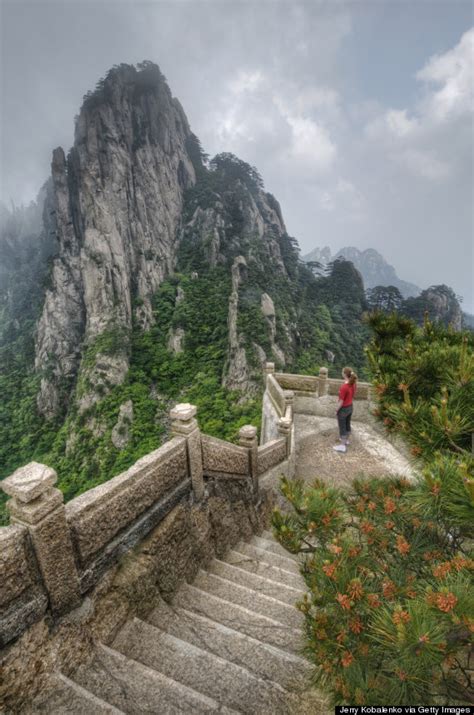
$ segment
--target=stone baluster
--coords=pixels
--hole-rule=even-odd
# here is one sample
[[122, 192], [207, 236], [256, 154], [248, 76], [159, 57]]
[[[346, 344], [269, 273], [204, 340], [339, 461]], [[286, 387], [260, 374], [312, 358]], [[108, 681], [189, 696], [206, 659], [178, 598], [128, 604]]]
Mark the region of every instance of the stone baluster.
[[294, 400], [295, 394], [293, 390], [284, 390], [285, 407], [285, 411], [284, 416], [288, 417], [293, 418], [293, 414]]
[[197, 420], [195, 418], [197, 411], [197, 407], [188, 403], [180, 403], [170, 410], [171, 426], [171, 432], [172, 436], [180, 436], [186, 439], [187, 446], [188, 468], [192, 483], [194, 495], [197, 501], [201, 500], [204, 494], [203, 464], [202, 457], [201, 435]]
[[274, 362], [266, 362], [264, 368], [265, 375], [266, 374], [274, 374], [275, 372], [275, 366]]
[[327, 395], [329, 391], [328, 373], [328, 369], [322, 366], [319, 371], [319, 391], [318, 393], [319, 397]]
[[265, 386], [267, 382], [267, 376], [275, 373], [275, 366], [274, 362], [266, 362], [264, 366], [264, 376]]
[[286, 451], [288, 457], [291, 452], [291, 438], [292, 418], [284, 416], [278, 419], [277, 426], [278, 433], [280, 437], [284, 437], [286, 440]]
[[252, 479], [253, 491], [255, 501], [258, 497], [258, 447], [257, 428], [251, 425], [246, 425], [239, 429], [239, 444], [244, 447], [248, 448], [249, 452], [249, 460], [250, 474]]
[[79, 578], [75, 563], [71, 539], [66, 517], [63, 495], [61, 491], [53, 487], [57, 480], [56, 471], [42, 464], [33, 462], [15, 471], [12, 475], [1, 482], [1, 487], [12, 498], [6, 502], [13, 522], [25, 526], [29, 533], [53, 614], [58, 615], [65, 613], [78, 605], [81, 599]]

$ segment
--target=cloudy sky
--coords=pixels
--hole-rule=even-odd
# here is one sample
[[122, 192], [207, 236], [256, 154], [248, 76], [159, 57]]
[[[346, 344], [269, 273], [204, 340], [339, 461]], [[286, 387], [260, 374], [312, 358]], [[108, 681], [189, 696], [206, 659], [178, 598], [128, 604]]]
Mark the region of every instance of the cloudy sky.
[[473, 3], [463, 0], [308, 0], [175, 0], [168, 2], [133, 0], [1, 0], [1, 200], [28, 203], [48, 175], [52, 148], [59, 145], [71, 147], [74, 121], [83, 96], [113, 64], [151, 59], [159, 64], [208, 154], [229, 150], [258, 168], [268, 189], [280, 200], [289, 233], [297, 237], [304, 254], [316, 246], [329, 245], [333, 251], [348, 245], [377, 248], [396, 268], [400, 277], [422, 287], [445, 282], [464, 298], [464, 308], [473, 312], [473, 97], [474, 32]]

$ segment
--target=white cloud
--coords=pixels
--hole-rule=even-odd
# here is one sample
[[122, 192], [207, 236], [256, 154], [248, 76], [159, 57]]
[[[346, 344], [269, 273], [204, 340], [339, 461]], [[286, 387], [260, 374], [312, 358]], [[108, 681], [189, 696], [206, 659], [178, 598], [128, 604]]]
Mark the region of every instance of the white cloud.
[[286, 119], [292, 131], [292, 141], [290, 153], [295, 159], [314, 166], [318, 170], [328, 168], [332, 163], [336, 155], [336, 146], [332, 141], [326, 129], [313, 120], [299, 116], [287, 115]]
[[256, 91], [264, 83], [265, 79], [263, 74], [260, 70], [248, 72], [244, 71], [240, 71], [235, 79], [230, 82], [229, 88], [231, 92], [236, 95], [240, 95], [246, 92], [250, 93]]
[[259, 145], [268, 147], [268, 163], [279, 169], [295, 175], [299, 173], [309, 179], [314, 175], [327, 171], [332, 165], [337, 155], [336, 143], [328, 128], [328, 113], [338, 112], [339, 94], [328, 86], [304, 86], [282, 80], [272, 80], [259, 68], [239, 70], [234, 78], [229, 82], [213, 121], [218, 139], [223, 147], [245, 157], [254, 151], [251, 146]]
[[424, 84], [422, 97], [411, 108], [397, 109], [392, 108], [381, 112], [367, 123], [364, 133], [366, 138], [380, 152], [385, 150], [388, 160], [420, 179], [435, 182], [447, 181], [465, 163], [465, 146], [457, 150], [455, 137], [462, 136], [466, 124], [472, 125], [472, 98], [474, 29], [463, 35], [459, 43], [446, 53], [432, 57], [416, 75], [417, 79]]
[[416, 75], [416, 78], [429, 84], [442, 85], [435, 91], [431, 91], [428, 95], [423, 109], [425, 114], [437, 121], [445, 121], [454, 116], [471, 113], [473, 109], [473, 95], [474, 79], [473, 75], [474, 55], [474, 27], [463, 35], [459, 43], [451, 50], [441, 55], [434, 55]]
[[325, 212], [334, 213], [340, 221], [345, 222], [360, 221], [368, 217], [366, 200], [361, 191], [358, 190], [352, 182], [344, 178], [337, 178], [332, 184], [330, 189], [322, 191], [319, 197], [319, 202], [320, 206]]
[[406, 110], [389, 110], [386, 115], [386, 122], [389, 129], [392, 133], [399, 137], [404, 137], [413, 133], [417, 128], [419, 124], [417, 119], [413, 118], [409, 118]]
[[397, 110], [391, 109], [370, 120], [365, 129], [365, 133], [369, 138], [376, 139], [390, 139], [391, 137], [398, 139], [406, 137], [414, 133], [419, 127], [419, 120], [415, 117], [409, 117], [407, 109], [401, 110]]
[[411, 171], [415, 175], [434, 181], [446, 179], [451, 175], [452, 169], [449, 163], [442, 161], [428, 151], [423, 151], [413, 148], [390, 154], [392, 160]]
[[319, 109], [333, 111], [337, 109], [340, 102], [340, 95], [334, 88], [323, 86], [308, 86], [296, 91], [296, 96], [294, 102], [295, 109], [300, 113], [304, 113], [312, 110]]

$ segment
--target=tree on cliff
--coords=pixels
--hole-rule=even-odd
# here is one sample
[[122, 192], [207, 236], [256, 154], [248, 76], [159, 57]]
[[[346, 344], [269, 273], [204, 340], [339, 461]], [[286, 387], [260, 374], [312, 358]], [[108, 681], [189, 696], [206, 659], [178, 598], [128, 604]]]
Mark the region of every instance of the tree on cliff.
[[439, 322], [446, 326], [452, 325], [456, 329], [460, 329], [462, 322], [462, 314], [458, 298], [452, 289], [446, 285], [443, 284], [430, 287], [422, 292], [419, 296], [406, 299], [403, 303], [401, 309], [402, 313], [416, 322], [421, 325], [423, 321], [426, 313], [430, 320], [435, 322]]
[[399, 289], [392, 285], [388, 286], [378, 286], [367, 290], [367, 300], [370, 310], [380, 310], [386, 312], [400, 311], [403, 301], [403, 297], [400, 292]]
[[299, 605], [305, 616], [306, 652], [316, 666], [315, 681], [329, 691], [336, 703], [376, 704], [393, 703], [472, 703], [472, 634], [474, 626], [472, 539], [474, 535], [474, 458], [470, 450], [474, 421], [474, 339], [426, 322], [422, 330], [405, 318], [377, 313], [370, 318], [373, 336], [368, 355], [378, 401], [377, 414], [389, 430], [405, 436], [423, 474], [415, 484], [401, 478], [356, 480], [349, 492], [331, 488], [317, 480], [310, 488], [296, 481], [283, 480], [283, 492], [293, 508], [289, 514], [275, 512], [272, 525], [279, 540], [290, 552], [307, 554], [303, 572], [309, 592]]
[[215, 171], [219, 174], [221, 178], [226, 179], [231, 184], [238, 179], [242, 181], [252, 191], [263, 190], [263, 181], [259, 173], [256, 168], [241, 160], [233, 154], [229, 152], [224, 152], [217, 155], [211, 160], [210, 165], [211, 170]]

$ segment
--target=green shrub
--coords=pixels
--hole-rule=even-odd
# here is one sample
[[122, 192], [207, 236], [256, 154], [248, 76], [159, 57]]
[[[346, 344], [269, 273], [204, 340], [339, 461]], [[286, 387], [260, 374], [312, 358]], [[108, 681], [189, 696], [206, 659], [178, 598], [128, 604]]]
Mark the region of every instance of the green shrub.
[[289, 514], [274, 512], [273, 527], [280, 542], [293, 553], [308, 553], [303, 570], [308, 592], [299, 605], [305, 615], [306, 653], [315, 666], [314, 680], [330, 693], [335, 703], [386, 704], [470, 703], [472, 695], [472, 672], [468, 662], [474, 624], [472, 540], [474, 536], [474, 459], [469, 449], [474, 422], [472, 338], [425, 323], [423, 331], [401, 318], [376, 314], [369, 319], [374, 335], [367, 353], [379, 398], [377, 413], [389, 430], [402, 434], [411, 445], [423, 475], [415, 484], [403, 479], [358, 479], [348, 492], [330, 488], [317, 480], [309, 486], [283, 479], [282, 489], [292, 508]]

